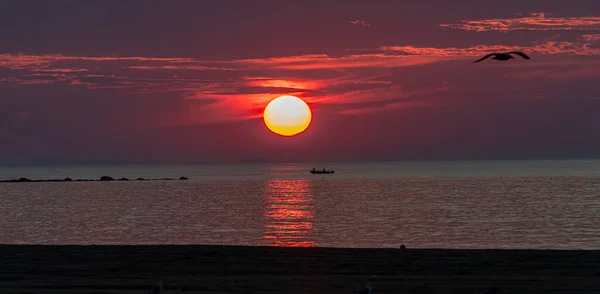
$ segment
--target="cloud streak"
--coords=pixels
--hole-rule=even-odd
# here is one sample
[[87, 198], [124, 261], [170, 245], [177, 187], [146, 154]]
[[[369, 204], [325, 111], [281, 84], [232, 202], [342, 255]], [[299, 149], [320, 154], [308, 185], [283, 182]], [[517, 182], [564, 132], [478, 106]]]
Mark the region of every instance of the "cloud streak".
[[70, 56], [58, 54], [29, 55], [25, 54], [10, 54], [6, 53], [4, 54], [0, 54], [0, 67], [3, 67], [13, 69], [28, 69], [43, 68], [55, 63], [65, 61], [84, 61], [101, 62], [114, 61], [121, 62], [125, 61], [134, 62], [190, 62], [194, 60], [191, 58], [171, 58], [149, 57], [123, 57], [111, 56], [97, 57], [75, 56]]
[[470, 57], [495, 52], [499, 52], [515, 50], [521, 50], [546, 55], [564, 54], [575, 55], [600, 55], [600, 49], [598, 46], [600, 39], [597, 35], [583, 35], [579, 41], [556, 41], [550, 40], [546, 41], [536, 42], [532, 45], [526, 46], [494, 45], [482, 45], [466, 47], [451, 47], [445, 48], [425, 47], [403, 46], [385, 46], [380, 48], [385, 52], [400, 54], [445, 57]]
[[351, 24], [363, 27], [368, 27], [371, 25], [362, 20], [352, 20], [354, 21], [350, 21], [350, 25]]
[[551, 17], [546, 13], [540, 12], [536, 12], [524, 17], [503, 18], [476, 20], [464, 20], [456, 24], [441, 24], [440, 27], [444, 27], [452, 29], [480, 32], [492, 31], [501, 32], [506, 32], [522, 30], [525, 31], [600, 31], [600, 16], [570, 17]]
[[[162, 95], [185, 101], [210, 101], [195, 105], [205, 111], [222, 113], [218, 118], [224, 120], [258, 118], [263, 107], [275, 95], [297, 95], [324, 108], [340, 113], [355, 114], [432, 105], [430, 100], [412, 101], [411, 97], [429, 97], [453, 89], [451, 85], [437, 86], [431, 83], [407, 90], [391, 79], [395, 71], [438, 63], [459, 61], [496, 51], [523, 50], [533, 54], [547, 55], [600, 56], [600, 34], [589, 33], [570, 41], [545, 40], [524, 46], [496, 45], [481, 45], [465, 47], [422, 47], [402, 45], [388, 46], [366, 50], [349, 50], [347, 55], [335, 56], [320, 54], [224, 60], [200, 60], [192, 58], [166, 57], [132, 57], [104, 56], [88, 57], [53, 54], [36, 55], [16, 54], [0, 54], [0, 83], [44, 86], [54, 84], [59, 84], [96, 90], [120, 89], [128, 93], [143, 95]], [[587, 68], [563, 74], [554, 73], [553, 78], [567, 78], [594, 72]], [[546, 72], [537, 70], [530, 73], [515, 73], [521, 77], [542, 77]], [[540, 66], [559, 61], [548, 60], [525, 64], [525, 66]], [[206, 115], [197, 115], [202, 119], [216, 119]]]
[[339, 70], [358, 68], [384, 68], [405, 67], [429, 64], [435, 62], [470, 57], [497, 51], [516, 50], [525, 50], [536, 53], [548, 55], [559, 54], [582, 55], [600, 55], [600, 34], [583, 34], [577, 40], [567, 41], [547, 40], [535, 42], [531, 45], [520, 46], [516, 45], [480, 45], [465, 47], [420, 47], [407, 45], [387, 46], [366, 50], [348, 50], [349, 54], [338, 56], [332, 56], [325, 54], [315, 54], [275, 57], [208, 61], [191, 58], [165, 57], [127, 57], [107, 56], [93, 57], [71, 56], [55, 54], [36, 55], [16, 54], [0, 54], [0, 68], [16, 71], [25, 70], [33, 72], [39, 72], [70, 73], [74, 74], [99, 71], [118, 71], [122, 69], [153, 72], [200, 71], [231, 71], [235, 72], [254, 71], [285, 70], [289, 71], [330, 69]]

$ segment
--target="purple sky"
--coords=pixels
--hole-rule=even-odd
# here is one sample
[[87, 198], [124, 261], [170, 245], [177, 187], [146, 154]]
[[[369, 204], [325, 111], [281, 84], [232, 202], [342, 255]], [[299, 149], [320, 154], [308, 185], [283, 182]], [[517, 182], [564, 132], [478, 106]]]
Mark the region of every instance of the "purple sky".
[[[40, 162], [44, 158], [66, 163], [117, 161], [156, 162], [234, 161], [262, 158], [287, 161], [544, 158], [553, 157], [600, 157], [600, 6], [596, 0], [465, 1], [318, 1], [238, 0], [157, 2], [135, 1], [8, 1], [0, 4], [0, 163]], [[269, 100], [288, 93], [305, 99], [313, 110], [313, 123], [302, 135], [286, 138], [269, 132], [260, 118]], [[471, 62], [488, 53], [514, 50], [522, 50], [533, 58], [502, 61]]]

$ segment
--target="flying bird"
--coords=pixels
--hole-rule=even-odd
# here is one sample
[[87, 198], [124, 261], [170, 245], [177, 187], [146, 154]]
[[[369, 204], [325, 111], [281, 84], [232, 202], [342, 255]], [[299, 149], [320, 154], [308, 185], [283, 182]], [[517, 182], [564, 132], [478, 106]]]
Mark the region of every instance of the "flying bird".
[[477, 63], [486, 59], [492, 56], [493, 56], [492, 59], [501, 61], [505, 61], [510, 59], [514, 59], [514, 57], [510, 54], [515, 54], [520, 56], [524, 58], [525, 59], [529, 59], [531, 58], [522, 52], [514, 51], [510, 51], [512, 52], [502, 53], [492, 53], [487, 55], [473, 62]]
[[366, 286], [366, 287], [359, 291], [358, 294], [371, 294], [372, 290], [372, 286], [370, 281], [369, 281]]

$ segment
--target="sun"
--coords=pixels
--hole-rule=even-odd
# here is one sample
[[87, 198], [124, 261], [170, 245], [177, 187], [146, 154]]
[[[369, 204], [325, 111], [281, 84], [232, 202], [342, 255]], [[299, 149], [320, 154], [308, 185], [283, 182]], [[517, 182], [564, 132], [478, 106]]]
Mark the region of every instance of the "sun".
[[312, 113], [309, 106], [300, 98], [294, 96], [284, 95], [276, 98], [269, 102], [264, 111], [263, 118], [266, 125], [272, 132], [284, 136], [294, 136], [306, 130], [310, 124], [312, 119]]

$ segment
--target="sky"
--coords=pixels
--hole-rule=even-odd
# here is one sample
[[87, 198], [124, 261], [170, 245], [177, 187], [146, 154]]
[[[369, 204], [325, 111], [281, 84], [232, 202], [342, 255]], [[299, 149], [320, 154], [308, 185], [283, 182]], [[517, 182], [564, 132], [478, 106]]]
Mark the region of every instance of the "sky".
[[[37, 163], [167, 162], [172, 163], [202, 162], [305, 161], [454, 160], [600, 157], [600, 8], [596, 0], [412, 1], [310, 0], [100, 1], [47, 1], [9, 0], [0, 2], [0, 164]], [[311, 126], [299, 136], [282, 137], [269, 132], [261, 117], [267, 102], [281, 95], [294, 95], [305, 100], [314, 112]], [[521, 50], [532, 57], [529, 61], [518, 57], [504, 62], [489, 59], [475, 65], [473, 61], [488, 53]]]

